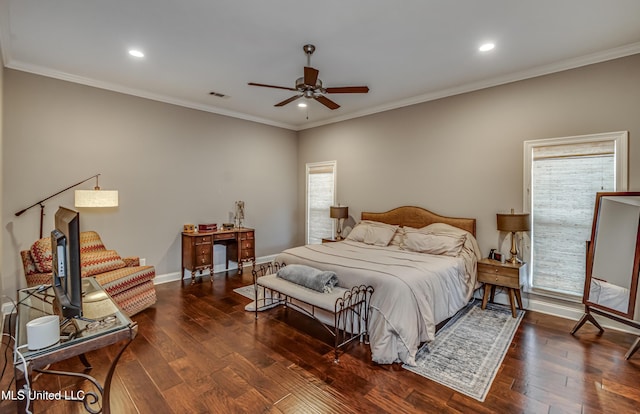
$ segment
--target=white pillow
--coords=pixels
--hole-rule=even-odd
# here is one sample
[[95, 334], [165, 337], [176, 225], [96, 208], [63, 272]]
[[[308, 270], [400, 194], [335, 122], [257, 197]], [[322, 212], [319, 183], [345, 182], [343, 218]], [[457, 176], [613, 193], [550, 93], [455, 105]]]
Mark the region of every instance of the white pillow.
[[398, 226], [372, 221], [364, 220], [354, 227], [347, 237], [347, 240], [357, 241], [376, 246], [387, 246], [394, 236], [398, 227]]
[[436, 234], [430, 231], [427, 227], [420, 229], [406, 228], [405, 231], [404, 249], [416, 252], [457, 257], [460, 253], [466, 238], [466, 234], [456, 234], [452, 232], [445, 232]]

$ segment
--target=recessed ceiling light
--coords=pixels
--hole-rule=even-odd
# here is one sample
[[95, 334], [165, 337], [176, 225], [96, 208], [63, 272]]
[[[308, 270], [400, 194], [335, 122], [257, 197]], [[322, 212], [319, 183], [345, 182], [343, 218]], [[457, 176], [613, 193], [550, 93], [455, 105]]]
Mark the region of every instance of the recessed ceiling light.
[[130, 49], [128, 53], [132, 56], [140, 58], [144, 57], [144, 53], [139, 50], [134, 49]]
[[495, 44], [491, 43], [484, 43], [486, 44], [482, 44], [479, 48], [479, 51], [484, 52], [490, 51], [491, 50], [495, 48]]
[[299, 103], [298, 102], [298, 107], [305, 108], [303, 107], [307, 107], [307, 104], [303, 102]]

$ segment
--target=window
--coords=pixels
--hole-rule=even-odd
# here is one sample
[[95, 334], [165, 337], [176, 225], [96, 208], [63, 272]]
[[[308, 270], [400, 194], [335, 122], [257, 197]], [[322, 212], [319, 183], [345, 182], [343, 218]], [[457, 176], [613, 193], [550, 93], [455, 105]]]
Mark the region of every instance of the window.
[[331, 205], [335, 205], [336, 171], [337, 164], [335, 160], [330, 162], [310, 163], [306, 165], [306, 244], [320, 244], [322, 238], [330, 238], [334, 233], [335, 220], [331, 219], [329, 211]]
[[627, 132], [612, 133], [531, 141], [525, 141], [525, 204], [531, 214], [531, 262], [529, 280], [529, 288], [537, 293], [581, 296], [584, 288], [586, 241], [590, 239], [596, 193], [600, 191], [625, 191], [627, 184]]

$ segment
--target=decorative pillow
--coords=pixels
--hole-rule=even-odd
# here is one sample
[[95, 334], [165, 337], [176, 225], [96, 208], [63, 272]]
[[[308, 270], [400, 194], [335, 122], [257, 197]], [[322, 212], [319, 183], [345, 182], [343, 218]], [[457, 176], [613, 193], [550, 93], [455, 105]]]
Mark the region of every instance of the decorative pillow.
[[82, 277], [92, 276], [125, 267], [126, 263], [121, 258], [115, 250], [103, 250], [101, 251], [91, 252], [85, 253], [81, 253], [81, 269]]
[[402, 248], [404, 244], [404, 240], [406, 235], [406, 231], [403, 227], [399, 227], [396, 231], [392, 239], [389, 243], [389, 246], [397, 246]]
[[466, 238], [465, 234], [458, 235], [452, 234], [436, 234], [425, 231], [426, 227], [422, 229], [406, 229], [406, 235], [404, 243], [404, 248], [411, 251], [439, 255], [445, 255], [455, 257], [459, 255]]
[[347, 240], [351, 240], [377, 246], [387, 246], [394, 236], [399, 226], [382, 223], [373, 221], [363, 220], [351, 231], [347, 237]]
[[360, 242], [364, 242], [364, 238], [366, 234], [368, 226], [366, 223], [362, 222], [356, 225], [349, 233], [346, 238], [346, 240], [350, 240]]
[[52, 262], [51, 239], [50, 237], [46, 237], [40, 239], [33, 244], [30, 249], [31, 254], [36, 268], [38, 272], [43, 273], [47, 273], [52, 272]]
[[81, 254], [98, 251], [104, 250], [106, 249], [99, 235], [94, 231], [86, 231], [80, 233], [80, 248]]

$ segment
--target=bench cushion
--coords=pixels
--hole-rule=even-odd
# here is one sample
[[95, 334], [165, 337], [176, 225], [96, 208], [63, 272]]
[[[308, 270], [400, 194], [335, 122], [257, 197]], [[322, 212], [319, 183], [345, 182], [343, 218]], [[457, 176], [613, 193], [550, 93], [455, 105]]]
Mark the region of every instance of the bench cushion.
[[315, 306], [333, 313], [335, 310], [335, 303], [338, 298], [342, 298], [347, 289], [335, 286], [331, 293], [323, 293], [288, 281], [277, 277], [275, 273], [257, 278], [257, 285], [275, 290], [283, 294], [301, 301]]

